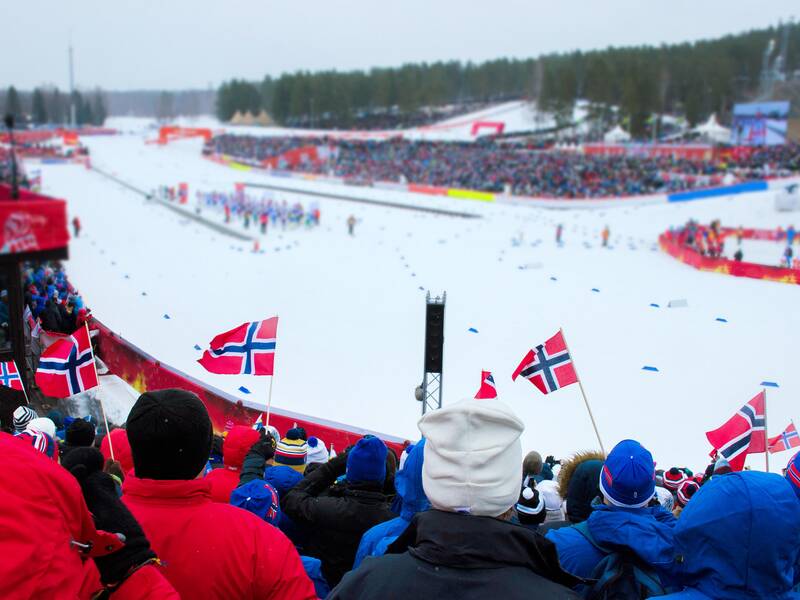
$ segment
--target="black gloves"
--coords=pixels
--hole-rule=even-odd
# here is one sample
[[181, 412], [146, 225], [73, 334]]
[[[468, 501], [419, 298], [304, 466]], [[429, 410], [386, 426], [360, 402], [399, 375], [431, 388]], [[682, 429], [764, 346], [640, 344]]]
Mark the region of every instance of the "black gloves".
[[276, 446], [274, 438], [270, 435], [262, 434], [262, 437], [250, 447], [248, 453], [255, 453], [262, 457], [263, 457], [266, 462], [274, 457]]
[[119, 498], [116, 486], [112, 477], [103, 471], [104, 459], [99, 450], [92, 447], [83, 447], [74, 449], [65, 456], [62, 464], [78, 481], [88, 508], [94, 518], [96, 528], [119, 535], [125, 544], [121, 549], [105, 556], [94, 557], [103, 585], [112, 586], [120, 584], [133, 570], [156, 557], [141, 527]]
[[346, 473], [347, 462], [347, 458], [349, 453], [349, 447], [347, 450], [339, 454], [335, 457], [327, 462], [326, 465], [330, 471], [334, 473], [337, 477]]

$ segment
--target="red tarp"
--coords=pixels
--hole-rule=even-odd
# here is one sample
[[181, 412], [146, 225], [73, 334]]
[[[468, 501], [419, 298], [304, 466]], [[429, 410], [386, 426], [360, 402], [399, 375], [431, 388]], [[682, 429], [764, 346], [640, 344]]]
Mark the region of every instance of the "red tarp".
[[67, 247], [69, 239], [67, 222], [66, 201], [55, 199], [25, 190], [20, 190], [20, 200], [11, 200], [11, 191], [8, 186], [0, 185], [0, 254], [6, 254], [50, 250]]

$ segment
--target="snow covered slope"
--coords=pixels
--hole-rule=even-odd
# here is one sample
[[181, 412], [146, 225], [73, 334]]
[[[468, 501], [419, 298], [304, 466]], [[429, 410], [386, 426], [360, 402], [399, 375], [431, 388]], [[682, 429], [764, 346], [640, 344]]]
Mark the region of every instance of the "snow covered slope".
[[[479, 213], [482, 219], [463, 219], [321, 199], [322, 226], [312, 231], [269, 232], [262, 253], [156, 205], [79, 166], [42, 165], [45, 192], [67, 198], [71, 215], [80, 215], [85, 233], [71, 244], [70, 276], [97, 314], [110, 327], [165, 362], [242, 398], [265, 398], [268, 380], [210, 375], [194, 362], [211, 337], [244, 321], [280, 315], [274, 396], [276, 406], [414, 439], [420, 408], [412, 393], [421, 380], [425, 290], [447, 291], [444, 367], [444, 403], [471, 396], [478, 390], [481, 369], [493, 370], [500, 397], [514, 407], [526, 424], [523, 446], [558, 456], [597, 445], [577, 385], [544, 397], [526, 381], [511, 382], [510, 375], [527, 350], [563, 327], [607, 448], [625, 437], [635, 437], [651, 448], [661, 467], [677, 464], [703, 468], [709, 448], [702, 432], [721, 424], [758, 391], [761, 380], [779, 381], [780, 389], [769, 392], [769, 428], [777, 434], [797, 412], [800, 383], [796, 357], [799, 287], [698, 272], [655, 250], [656, 234], [691, 217], [706, 222], [719, 217], [724, 225], [789, 226], [793, 216], [774, 212], [771, 195], [751, 195], [681, 204], [599, 210], [557, 211], [414, 196], [390, 191], [352, 188], [354, 193], [412, 203], [433, 203]], [[145, 188], [188, 181], [192, 200], [197, 189], [231, 190], [235, 181], [268, 182], [266, 175], [235, 171], [200, 158], [197, 139], [159, 147], [143, 144], [144, 135], [87, 139], [95, 164]], [[600, 230], [608, 223], [614, 249], [599, 248]], [[345, 220], [352, 214], [359, 218], [355, 237], [346, 236]], [[553, 242], [556, 223], [565, 224], [563, 248]], [[671, 299], [687, 299], [689, 308], [666, 308]], [[276, 193], [278, 199], [309, 201], [289, 193]], [[236, 390], [242, 384], [254, 392], [249, 397]], [[776, 470], [789, 454], [775, 457]], [[309, 182], [302, 185], [324, 190], [326, 186]], [[658, 367], [658, 372], [642, 371], [644, 365]], [[334, 185], [337, 194], [352, 189]]]

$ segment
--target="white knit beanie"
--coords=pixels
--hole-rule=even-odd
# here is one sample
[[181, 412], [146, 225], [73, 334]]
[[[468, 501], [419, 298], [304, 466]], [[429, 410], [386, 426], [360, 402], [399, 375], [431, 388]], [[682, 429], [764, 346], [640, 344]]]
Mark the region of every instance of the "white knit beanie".
[[324, 442], [315, 436], [308, 437], [307, 443], [308, 449], [306, 462], [307, 464], [316, 463], [327, 463], [329, 459], [329, 454]]
[[51, 419], [43, 417], [38, 417], [33, 419], [28, 423], [26, 428], [30, 430], [45, 433], [55, 440], [56, 435], [56, 427], [54, 423]]
[[426, 440], [422, 472], [423, 488], [433, 507], [442, 510], [467, 513], [478, 516], [499, 516], [516, 504], [520, 491], [522, 460], [522, 450], [519, 438], [525, 426], [507, 405], [496, 399], [483, 400], [467, 399], [425, 415], [419, 422], [419, 429]]

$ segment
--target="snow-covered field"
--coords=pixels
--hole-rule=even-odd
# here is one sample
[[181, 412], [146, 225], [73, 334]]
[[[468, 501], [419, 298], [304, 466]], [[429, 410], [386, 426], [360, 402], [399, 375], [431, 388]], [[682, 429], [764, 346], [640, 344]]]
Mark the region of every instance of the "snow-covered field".
[[[775, 435], [795, 416], [800, 384], [796, 353], [800, 299], [799, 286], [736, 278], [693, 270], [655, 250], [656, 234], [691, 217], [705, 223], [717, 217], [727, 226], [787, 227], [795, 217], [774, 212], [771, 194], [746, 195], [692, 203], [593, 210], [559, 211], [416, 196], [383, 190], [355, 189], [310, 182], [292, 185], [476, 212], [482, 219], [461, 219], [320, 198], [322, 226], [312, 231], [269, 232], [259, 255], [242, 243], [152, 203], [81, 166], [42, 165], [45, 192], [68, 199], [70, 214], [81, 216], [84, 234], [72, 242], [68, 273], [101, 321], [163, 361], [248, 401], [266, 399], [267, 379], [208, 375], [195, 361], [212, 336], [245, 321], [280, 315], [274, 398], [275, 406], [414, 439], [421, 406], [412, 395], [422, 376], [425, 290], [447, 291], [444, 403], [475, 395], [482, 369], [493, 370], [500, 396], [525, 420], [524, 447], [559, 456], [597, 445], [577, 385], [544, 397], [526, 381], [511, 382], [510, 375], [526, 351], [563, 327], [607, 449], [622, 438], [635, 437], [651, 448], [661, 468], [677, 464], [703, 468], [709, 448], [703, 432], [721, 424], [758, 391], [761, 380], [777, 381], [781, 388], [769, 391], [769, 428]], [[266, 175], [231, 170], [200, 158], [200, 141], [189, 140], [162, 147], [144, 144], [144, 134], [87, 139], [95, 165], [146, 189], [188, 181], [192, 198], [196, 190], [232, 190], [235, 181], [268, 182]], [[346, 236], [345, 220], [352, 214], [359, 219], [355, 237]], [[610, 226], [613, 248], [600, 248], [600, 230]], [[563, 248], [553, 242], [558, 222], [565, 224]], [[306, 197], [277, 192], [277, 199], [311, 201]], [[688, 308], [666, 308], [673, 299], [687, 299]], [[789, 458], [788, 453], [773, 458], [774, 471]], [[748, 461], [759, 468], [764, 462], [760, 455]], [[237, 390], [242, 384], [254, 392], [247, 396]], [[658, 367], [658, 372], [642, 371], [644, 365]]]

